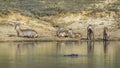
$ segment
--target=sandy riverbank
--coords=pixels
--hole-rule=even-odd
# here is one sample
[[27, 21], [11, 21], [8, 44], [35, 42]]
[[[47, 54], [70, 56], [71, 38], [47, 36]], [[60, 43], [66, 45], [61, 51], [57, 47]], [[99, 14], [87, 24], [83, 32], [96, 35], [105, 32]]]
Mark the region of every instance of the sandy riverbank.
[[[7, 37], [5, 38], [0, 38], [0, 42], [71, 42], [84, 41], [89, 41], [85, 38], [80, 38], [82, 39], [76, 38], [64, 38], [52, 37], [54, 38], [46, 37], [32, 38], [28, 38], [14, 37]], [[120, 38], [112, 38], [114, 39], [109, 39], [109, 41], [120, 41]], [[102, 38], [97, 38], [93, 41], [103, 41]]]
[[[53, 16], [48, 16], [40, 17], [39, 19], [26, 16], [20, 14], [19, 12], [11, 11], [11, 13], [9, 13], [6, 15], [0, 16], [0, 41], [2, 42], [7, 41], [77, 41], [75, 40], [79, 41], [80, 39], [76, 38], [57, 38], [55, 37], [56, 33], [56, 26], [60, 26], [64, 29], [67, 30], [68, 28], [72, 28], [74, 33], [80, 32], [79, 33], [83, 34], [82, 35], [81, 39], [83, 40], [85, 40], [87, 33], [86, 35], [87, 30], [86, 29], [88, 25], [88, 24], [92, 24], [93, 26], [94, 33], [96, 41], [97, 40], [101, 40], [103, 35], [103, 27], [105, 26], [109, 28], [110, 40], [119, 40], [120, 38], [120, 30], [119, 17], [119, 12], [114, 15], [115, 12], [109, 12], [114, 14], [110, 16], [109, 17], [109, 13], [103, 11], [103, 12], [95, 12], [94, 16], [93, 17], [92, 12], [88, 11], [83, 11], [79, 13], [66, 13]], [[12, 22], [15, 22], [20, 24], [21, 29], [31, 29], [35, 30], [38, 34], [39, 38], [25, 38], [17, 37], [17, 34], [14, 28], [16, 27], [13, 24], [12, 26]], [[103, 15], [102, 17], [100, 16]], [[104, 14], [102, 13], [104, 12]]]

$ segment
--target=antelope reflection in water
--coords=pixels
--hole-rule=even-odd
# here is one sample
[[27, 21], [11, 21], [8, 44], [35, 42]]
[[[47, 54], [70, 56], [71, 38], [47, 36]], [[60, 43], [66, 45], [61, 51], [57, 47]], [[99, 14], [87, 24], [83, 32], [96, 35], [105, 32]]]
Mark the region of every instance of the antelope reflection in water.
[[56, 55], [59, 55], [60, 53], [61, 48], [62, 44], [62, 42], [57, 42], [56, 45]]
[[107, 54], [108, 46], [110, 43], [109, 41], [103, 41], [104, 53]]
[[[62, 57], [71, 57], [71, 58], [75, 58], [75, 57], [83, 57], [83, 56], [86, 56], [86, 48], [84, 49], [85, 46], [83, 46], [81, 45], [82, 43], [81, 42], [57, 42], [57, 46], [56, 46], [56, 53], [57, 53], [57, 56], [62, 56]], [[81, 45], [81, 46], [80, 45]]]
[[90, 67], [93, 68], [94, 66], [94, 64], [92, 63], [91, 62], [92, 60], [92, 62], [94, 61], [93, 57], [94, 53], [94, 41], [89, 40], [88, 42], [87, 40], [87, 54], [89, 59], [93, 59], [91, 60], [87, 60], [89, 61], [87, 62], [90, 63], [91, 63], [89, 66], [89, 63], [88, 66], [88, 68]]
[[88, 55], [93, 53], [94, 51], [94, 41], [87, 41], [87, 49]]
[[20, 55], [26, 52], [26, 50], [29, 54], [30, 53], [33, 51], [36, 44], [34, 43], [35, 42], [31, 43], [25, 42], [27, 43], [18, 43], [16, 49], [16, 55]]
[[[72, 52], [74, 42], [57, 42], [56, 46], [56, 50], [57, 56], [58, 54], [59, 56], [64, 49], [64, 45], [66, 47], [66, 51], [65, 49], [66, 53], [68, 50], [68, 52]], [[62, 51], [62, 49], [63, 49], [63, 50]]]

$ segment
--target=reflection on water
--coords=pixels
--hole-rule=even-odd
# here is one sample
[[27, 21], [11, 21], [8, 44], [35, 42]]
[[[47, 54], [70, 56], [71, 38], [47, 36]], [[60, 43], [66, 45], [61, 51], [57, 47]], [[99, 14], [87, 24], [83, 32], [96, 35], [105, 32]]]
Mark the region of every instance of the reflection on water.
[[[110, 41], [98, 42], [89, 41], [87, 42], [36, 42], [38, 43], [33, 42], [9, 43], [0, 43], [0, 68], [91, 68], [119, 68], [120, 66], [120, 53], [119, 55], [120, 47], [120, 42], [108, 42]], [[77, 56], [75, 55], [73, 54], [77, 54]], [[74, 57], [75, 56], [77, 57]]]
[[94, 53], [94, 41], [87, 41], [87, 50], [88, 54], [90, 54]]
[[104, 51], [105, 54], [107, 54], [108, 46], [110, 43], [109, 41], [103, 41]]

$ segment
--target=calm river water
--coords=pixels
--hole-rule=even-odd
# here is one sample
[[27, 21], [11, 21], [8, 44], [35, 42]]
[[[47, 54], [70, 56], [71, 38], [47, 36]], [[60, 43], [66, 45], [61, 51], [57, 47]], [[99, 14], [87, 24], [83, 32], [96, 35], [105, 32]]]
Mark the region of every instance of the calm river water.
[[[119, 40], [118, 42], [113, 41], [115, 42], [110, 41], [112, 42], [94, 42], [96, 43], [90, 42], [40, 42], [34, 43], [36, 42], [31, 42], [9, 43], [0, 43], [0, 68], [120, 68], [120, 44]], [[75, 54], [75, 56], [69, 56], [72, 55]]]

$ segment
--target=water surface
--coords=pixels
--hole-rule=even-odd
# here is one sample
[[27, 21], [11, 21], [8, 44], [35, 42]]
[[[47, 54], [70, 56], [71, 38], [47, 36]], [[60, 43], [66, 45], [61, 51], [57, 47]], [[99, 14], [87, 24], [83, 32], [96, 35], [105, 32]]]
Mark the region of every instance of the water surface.
[[[40, 42], [34, 43], [36, 42], [31, 42], [9, 43], [0, 43], [0, 68], [120, 68], [120, 42], [112, 42], [113, 41], [109, 42], [89, 42]], [[79, 56], [70, 56], [72, 54], [76, 54]], [[66, 56], [64, 55], [68, 55], [68, 56]]]

